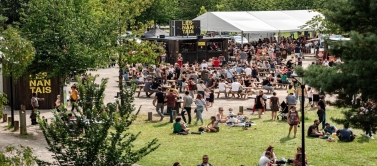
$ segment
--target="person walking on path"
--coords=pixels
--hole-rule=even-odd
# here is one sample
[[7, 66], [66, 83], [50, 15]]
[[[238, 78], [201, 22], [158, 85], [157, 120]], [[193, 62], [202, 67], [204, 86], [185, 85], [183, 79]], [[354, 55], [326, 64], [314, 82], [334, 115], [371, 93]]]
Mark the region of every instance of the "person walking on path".
[[185, 95], [183, 98], [183, 112], [182, 110], [181, 115], [185, 123], [187, 123], [185, 115], [185, 112], [187, 112], [188, 118], [188, 124], [191, 124], [191, 118], [192, 120], [191, 113], [191, 106], [193, 102], [193, 100], [191, 96], [190, 97], [188, 90], [187, 92], [186, 90]]
[[[162, 88], [159, 87], [157, 92], [153, 101], [153, 106], [157, 107], [156, 108], [156, 112], [160, 115], [161, 119], [160, 120], [161, 122], [164, 118], [163, 112], [164, 108], [164, 99], [165, 99], [163, 91], [162, 93]], [[156, 103], [157, 101], [157, 105]]]
[[273, 96], [270, 99], [270, 104], [272, 115], [272, 120], [275, 121], [277, 117], [277, 113], [279, 110], [279, 99], [276, 95], [276, 92], [273, 92]]
[[197, 95], [195, 102], [196, 106], [197, 104], [196, 111], [196, 120], [195, 125], [197, 125], [197, 123], [200, 119], [202, 126], [203, 124], [203, 120], [202, 113], [205, 107], [206, 111], [208, 111], [206, 104], [206, 101], [204, 100], [202, 95], [201, 94], [197, 94]]
[[292, 106], [288, 113], [288, 117], [287, 119], [289, 126], [290, 124], [289, 132], [287, 137], [290, 137], [290, 134], [293, 127], [294, 127], [294, 138], [296, 138], [297, 129], [297, 125], [300, 123], [299, 118], [299, 116], [295, 106]]
[[174, 93], [173, 95], [173, 90], [170, 90], [168, 95], [166, 95], [165, 100], [167, 104], [167, 110], [170, 116], [170, 118], [169, 122], [172, 123], [173, 123], [173, 109], [175, 108], [175, 104], [177, 100], [177, 97]]

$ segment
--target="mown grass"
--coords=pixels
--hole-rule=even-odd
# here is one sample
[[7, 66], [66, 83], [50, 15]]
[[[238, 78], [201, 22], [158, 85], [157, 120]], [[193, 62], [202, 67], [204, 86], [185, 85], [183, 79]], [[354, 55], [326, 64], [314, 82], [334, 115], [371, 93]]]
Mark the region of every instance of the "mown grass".
[[[250, 117], [257, 125], [248, 130], [243, 130], [237, 127], [229, 128], [222, 124], [220, 133], [207, 133], [200, 135], [196, 135], [190, 134], [185, 136], [172, 134], [172, 124], [168, 123], [153, 123], [145, 122], [146, 116], [141, 116], [130, 129], [134, 132], [141, 131], [140, 137], [135, 143], [136, 147], [144, 144], [153, 138], [158, 138], [161, 145], [158, 149], [142, 159], [137, 163], [146, 166], [171, 166], [174, 162], [179, 161], [184, 166], [192, 166], [200, 163], [202, 155], [206, 154], [209, 155], [210, 163], [217, 166], [237, 166], [241, 165], [250, 166], [256, 166], [262, 153], [268, 145], [274, 145], [277, 158], [293, 158], [297, 147], [301, 145], [301, 129], [300, 127], [296, 138], [287, 138], [288, 130], [288, 124], [284, 121], [270, 121], [270, 112], [267, 112], [262, 119], [256, 119], [256, 116]], [[310, 165], [348, 165], [352, 166], [357, 165], [377, 165], [376, 148], [377, 140], [371, 140], [363, 135], [362, 130], [352, 130], [358, 135], [355, 141], [350, 143], [337, 142], [328, 142], [323, 139], [305, 137], [307, 157]], [[307, 120], [305, 122], [305, 134], [308, 126], [317, 118], [316, 111], [306, 111]], [[328, 110], [326, 119], [330, 120], [330, 117], [342, 117], [340, 110]], [[197, 131], [199, 126], [190, 126], [192, 131]], [[342, 125], [333, 123], [337, 128], [342, 128]], [[248, 110], [246, 115], [250, 115]]]

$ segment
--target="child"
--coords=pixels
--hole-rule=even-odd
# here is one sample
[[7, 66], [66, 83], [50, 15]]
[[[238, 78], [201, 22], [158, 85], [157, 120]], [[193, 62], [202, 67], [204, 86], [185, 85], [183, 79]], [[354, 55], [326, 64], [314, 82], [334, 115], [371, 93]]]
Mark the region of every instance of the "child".
[[207, 88], [205, 88], [204, 93], [204, 97], [206, 100], [206, 105], [207, 107], [210, 106], [210, 102], [209, 104], [210, 98], [210, 90]]
[[210, 107], [212, 107], [214, 102], [214, 90], [210, 90], [209, 101]]
[[187, 83], [187, 79], [186, 78], [182, 78], [182, 90], [183, 92], [188, 91]]

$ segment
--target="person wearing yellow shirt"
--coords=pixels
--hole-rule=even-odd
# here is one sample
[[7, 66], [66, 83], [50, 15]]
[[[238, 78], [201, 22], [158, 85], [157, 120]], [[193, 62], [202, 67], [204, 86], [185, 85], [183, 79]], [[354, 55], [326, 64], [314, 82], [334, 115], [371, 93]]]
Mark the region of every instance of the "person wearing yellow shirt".
[[74, 105], [78, 100], [78, 93], [77, 88], [74, 84], [72, 87], [71, 85], [71, 90], [72, 90], [71, 94], [71, 98], [70, 99], [72, 107], [71, 111], [75, 110], [74, 109]]

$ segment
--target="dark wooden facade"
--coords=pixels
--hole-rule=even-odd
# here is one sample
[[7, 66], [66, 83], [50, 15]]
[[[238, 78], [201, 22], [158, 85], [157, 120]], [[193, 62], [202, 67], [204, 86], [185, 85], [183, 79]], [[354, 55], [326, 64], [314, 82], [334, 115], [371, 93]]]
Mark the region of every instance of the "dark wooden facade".
[[[20, 105], [25, 105], [27, 110], [31, 110], [32, 109], [31, 105], [31, 101], [32, 93], [35, 92], [37, 93], [39, 98], [44, 98], [44, 101], [39, 101], [40, 109], [50, 109], [54, 108], [55, 102], [60, 91], [59, 86], [59, 78], [55, 77], [47, 79], [41, 80], [43, 79], [30, 79], [29, 75], [25, 75], [19, 79], [16, 83], [13, 83], [14, 109], [20, 109]], [[3, 85], [4, 89], [4, 93], [6, 93], [9, 101], [11, 96], [10, 87], [10, 79], [4, 77]]]
[[[227, 60], [228, 56], [228, 38], [211, 38], [213, 37], [205, 38], [197, 38], [196, 36], [192, 37], [177, 37], [155, 38], [148, 38], [143, 40], [147, 40], [166, 43], [166, 62], [171, 64], [175, 64], [178, 54], [181, 53], [183, 58], [183, 62], [186, 63], [187, 61], [191, 64], [195, 61], [200, 63], [203, 60], [208, 60], [209, 58], [218, 57], [222, 54]], [[217, 45], [218, 49], [213, 49], [211, 47], [214, 43]]]

